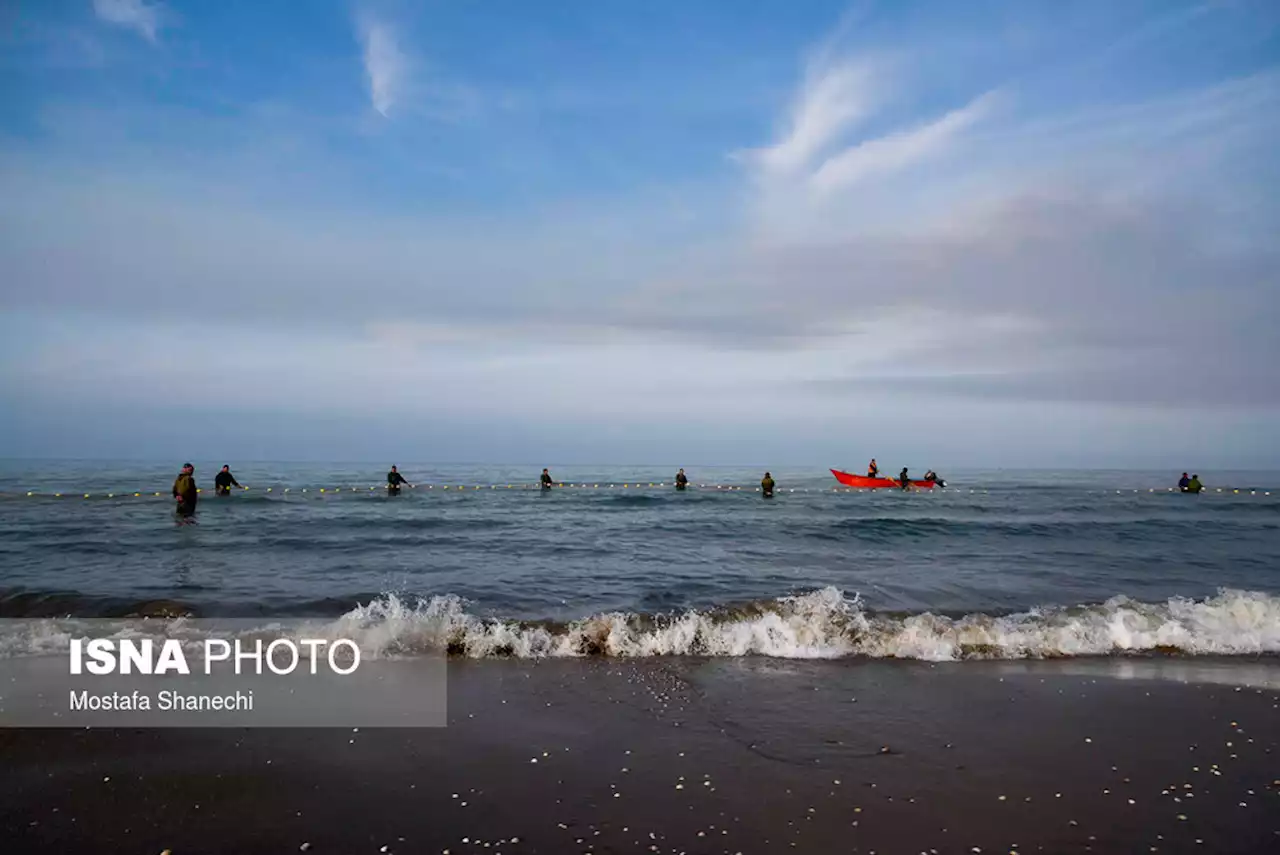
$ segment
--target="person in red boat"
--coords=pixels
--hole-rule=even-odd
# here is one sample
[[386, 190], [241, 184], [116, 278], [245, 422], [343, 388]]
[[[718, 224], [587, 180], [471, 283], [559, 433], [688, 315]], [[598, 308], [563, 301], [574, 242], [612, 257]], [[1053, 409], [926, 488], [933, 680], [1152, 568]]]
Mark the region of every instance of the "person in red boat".
[[873, 457], [869, 464], [867, 472], [867, 477], [874, 478], [878, 476], [878, 466], [876, 461]]

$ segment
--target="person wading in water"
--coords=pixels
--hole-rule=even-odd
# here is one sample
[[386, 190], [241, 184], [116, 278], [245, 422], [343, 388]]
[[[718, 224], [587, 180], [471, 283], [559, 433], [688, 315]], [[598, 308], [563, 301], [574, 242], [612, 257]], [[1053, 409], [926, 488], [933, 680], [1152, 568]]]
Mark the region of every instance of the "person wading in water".
[[189, 520], [194, 516], [198, 498], [198, 491], [194, 477], [194, 467], [189, 463], [185, 463], [175, 481], [172, 490], [176, 503], [176, 514], [183, 520]]

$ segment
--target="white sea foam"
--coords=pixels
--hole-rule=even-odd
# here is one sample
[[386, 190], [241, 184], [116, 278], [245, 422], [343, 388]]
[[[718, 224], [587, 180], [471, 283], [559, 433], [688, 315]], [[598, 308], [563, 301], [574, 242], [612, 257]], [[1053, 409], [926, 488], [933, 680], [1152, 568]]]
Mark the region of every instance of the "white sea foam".
[[1164, 651], [1203, 655], [1280, 654], [1280, 597], [1230, 589], [1202, 601], [1176, 598], [1163, 603], [1141, 603], [1119, 596], [1099, 605], [1046, 609], [1005, 616], [975, 614], [956, 619], [927, 613], [905, 616], [878, 615], [864, 610], [859, 600], [829, 587], [808, 594], [735, 608], [656, 617], [606, 612], [558, 626], [479, 618], [456, 596], [437, 597], [410, 604], [390, 594], [351, 611], [329, 628], [336, 633], [354, 633], [371, 653], [396, 654], [445, 649], [454, 654], [478, 658], [498, 655], [522, 658], [591, 656], [637, 657], [690, 655], [724, 657], [753, 655], [795, 659], [825, 659], [857, 656], [940, 661], [1098, 656]]
[[[698, 656], [723, 657], [759, 656], [792, 659], [893, 658], [940, 662], [973, 659], [1005, 660], [1138, 654], [1159, 651], [1198, 655], [1251, 655], [1280, 653], [1280, 596], [1228, 589], [1204, 600], [1172, 599], [1162, 603], [1143, 603], [1119, 596], [1099, 605], [1041, 609], [1005, 616], [974, 614], [956, 618], [926, 613], [902, 616], [865, 611], [859, 599], [829, 587], [806, 594], [729, 608], [659, 616], [604, 612], [560, 625], [479, 617], [460, 598], [450, 595], [414, 600], [388, 593], [333, 620], [311, 620], [302, 631], [291, 623], [289, 631], [312, 637], [356, 639], [366, 656], [405, 656], [433, 652], [476, 658], [499, 656], [520, 658]], [[29, 655], [61, 650], [85, 622], [46, 619], [20, 622], [21, 628], [0, 630], [0, 656]], [[153, 621], [154, 631], [162, 631], [163, 622]], [[121, 634], [137, 633], [135, 623]]]

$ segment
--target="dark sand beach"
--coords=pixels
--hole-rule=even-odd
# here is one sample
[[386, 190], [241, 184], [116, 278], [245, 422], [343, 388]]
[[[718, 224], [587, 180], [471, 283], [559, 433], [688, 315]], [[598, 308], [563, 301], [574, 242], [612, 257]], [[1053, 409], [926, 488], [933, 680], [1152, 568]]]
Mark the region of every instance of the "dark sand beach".
[[1274, 852], [1280, 849], [1280, 669], [1269, 661], [1159, 659], [939, 664], [894, 662], [652, 659], [640, 661], [456, 661], [450, 664], [450, 726], [442, 730], [9, 730], [0, 732], [0, 832], [8, 852], [193, 853], [565, 853]]

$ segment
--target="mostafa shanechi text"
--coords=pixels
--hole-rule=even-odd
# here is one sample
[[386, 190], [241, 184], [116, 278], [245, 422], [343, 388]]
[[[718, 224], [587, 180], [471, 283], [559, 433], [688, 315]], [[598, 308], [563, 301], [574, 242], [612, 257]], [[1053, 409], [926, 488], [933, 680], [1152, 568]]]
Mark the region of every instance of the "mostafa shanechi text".
[[85, 690], [77, 691], [71, 690], [69, 696], [69, 709], [74, 712], [86, 711], [93, 712], [141, 711], [186, 712], [253, 712], [253, 692], [237, 691], [231, 694], [198, 694], [167, 690], [152, 694], [135, 690], [130, 692], [91, 693]]

